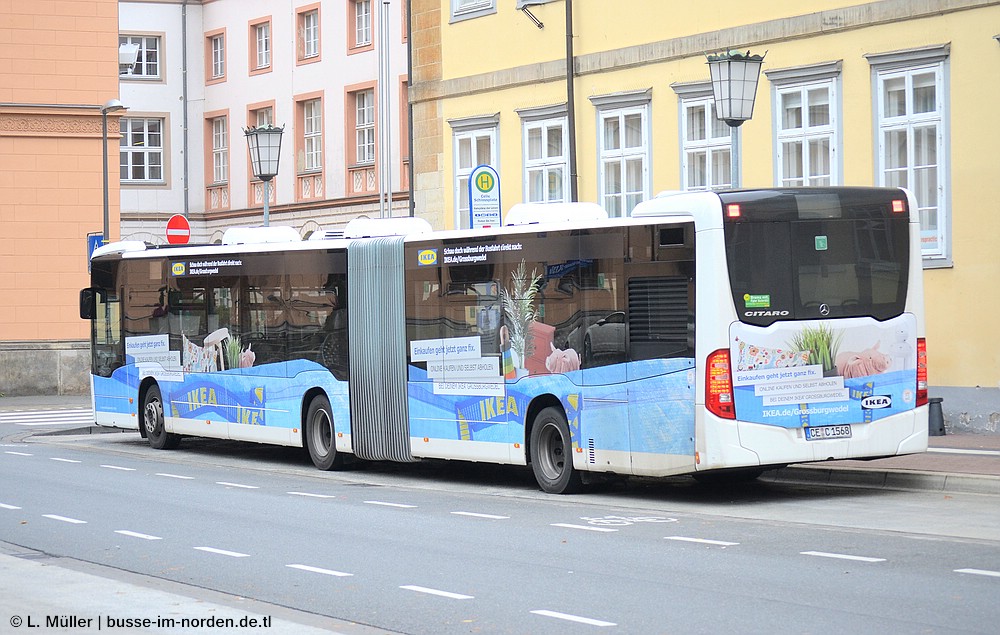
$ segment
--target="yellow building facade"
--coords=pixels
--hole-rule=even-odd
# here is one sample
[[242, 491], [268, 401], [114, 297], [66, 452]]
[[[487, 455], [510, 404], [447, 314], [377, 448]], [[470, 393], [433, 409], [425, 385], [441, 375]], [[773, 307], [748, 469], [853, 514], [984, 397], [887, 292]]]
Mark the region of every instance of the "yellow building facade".
[[[1000, 298], [991, 292], [1000, 278], [1000, 259], [994, 246], [1000, 223], [991, 192], [997, 193], [996, 166], [990, 155], [1000, 136], [989, 117], [1000, 98], [1000, 86], [993, 80], [1000, 69], [1000, 2], [983, 0], [885, 0], [863, 3], [821, 0], [756, 3], [722, 0], [705, 5], [642, 0], [607, 2], [560, 0], [411, 0], [414, 211], [440, 229], [468, 226], [467, 178], [471, 167], [487, 162], [500, 173], [502, 209], [523, 201], [569, 201], [575, 180], [577, 200], [598, 202], [613, 215], [626, 215], [635, 203], [665, 190], [720, 188], [733, 186], [731, 130], [714, 118], [706, 54], [733, 49], [765, 56], [752, 119], [738, 129], [737, 184], [744, 187], [819, 185], [904, 185], [915, 192], [921, 208], [930, 382], [945, 399], [950, 424], [996, 432], [1000, 419], [1000, 346], [994, 333]], [[568, 81], [568, 30], [572, 30], [572, 82]]]

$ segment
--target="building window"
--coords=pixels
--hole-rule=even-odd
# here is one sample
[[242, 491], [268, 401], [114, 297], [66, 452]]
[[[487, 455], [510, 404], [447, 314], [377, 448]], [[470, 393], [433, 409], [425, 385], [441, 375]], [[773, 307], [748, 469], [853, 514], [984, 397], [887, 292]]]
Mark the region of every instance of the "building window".
[[349, 21], [353, 24], [353, 35], [351, 45], [352, 48], [367, 47], [372, 45], [372, 25], [371, 0], [352, 0], [349, 5], [353, 12], [353, 20]]
[[356, 115], [355, 123], [356, 153], [355, 159], [357, 164], [375, 163], [376, 128], [375, 123], [375, 103], [374, 90], [366, 90], [355, 93]]
[[252, 26], [252, 30], [253, 54], [251, 59], [255, 59], [255, 65], [253, 70], [261, 70], [270, 68], [271, 64], [271, 27], [270, 22], [262, 22]]
[[210, 65], [208, 71], [208, 77], [209, 83], [224, 80], [226, 75], [225, 32], [209, 34], [207, 40], [208, 54], [208, 58]]
[[491, 116], [475, 117], [457, 120], [449, 120], [453, 133], [454, 192], [455, 210], [455, 228], [469, 228], [471, 224], [471, 213], [469, 199], [469, 179], [473, 170], [480, 165], [488, 165], [496, 167], [498, 154], [497, 141], [497, 131], [499, 120], [499, 114]]
[[907, 52], [867, 56], [873, 67], [876, 89], [877, 160], [879, 185], [909, 188], [916, 197], [920, 216], [922, 253], [927, 262], [940, 264], [950, 264], [950, 224], [947, 193], [948, 169], [946, 162], [947, 134], [947, 79], [946, 75], [949, 47], [943, 46]]
[[451, 8], [452, 22], [479, 17], [485, 15], [496, 13], [496, 5], [495, 0], [451, 0]]
[[213, 184], [220, 184], [228, 182], [228, 122], [226, 117], [217, 117], [211, 120], [212, 134]]
[[718, 189], [731, 187], [732, 129], [723, 121], [716, 118], [713, 98], [706, 98], [682, 100], [681, 138], [682, 142], [682, 190], [697, 190]]
[[775, 105], [774, 114], [775, 146], [775, 185], [785, 187], [838, 185], [841, 181], [839, 159], [840, 122], [838, 88], [842, 62], [837, 61], [793, 68], [772, 70], [765, 72], [772, 85], [772, 101]]
[[649, 107], [652, 89], [595, 97], [590, 98], [597, 108], [598, 141], [599, 201], [611, 217], [627, 216], [635, 205], [648, 197], [650, 188], [649, 166], [651, 162], [649, 138]]
[[121, 76], [133, 79], [139, 78], [150, 79], [160, 79], [160, 38], [149, 36], [119, 36], [119, 44], [137, 44], [139, 48], [137, 59], [131, 74], [126, 73]]
[[522, 120], [523, 184], [522, 199], [527, 202], [565, 202], [569, 200], [568, 138], [566, 110], [565, 106], [517, 110]]
[[300, 12], [298, 16], [299, 50], [299, 57], [300, 61], [317, 61], [320, 54], [320, 31], [319, 10], [318, 6]]
[[163, 119], [155, 118], [124, 118], [120, 119], [121, 134], [120, 145], [120, 178], [122, 182], [139, 183], [160, 183], [164, 182], [163, 167]]
[[323, 162], [323, 152], [322, 103], [321, 99], [314, 99], [303, 102], [303, 137], [304, 159], [303, 167], [305, 172], [316, 172], [322, 170]]
[[250, 122], [256, 127], [260, 127], [274, 124], [273, 107], [265, 107], [251, 111]]

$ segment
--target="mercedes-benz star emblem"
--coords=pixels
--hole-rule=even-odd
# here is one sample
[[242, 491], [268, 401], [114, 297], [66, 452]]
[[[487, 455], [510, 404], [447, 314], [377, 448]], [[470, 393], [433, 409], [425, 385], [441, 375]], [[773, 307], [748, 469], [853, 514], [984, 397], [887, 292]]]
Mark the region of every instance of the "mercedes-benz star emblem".
[[829, 315], [830, 311], [830, 309], [828, 305], [824, 303], [819, 306], [819, 310], [820, 314], [824, 316]]

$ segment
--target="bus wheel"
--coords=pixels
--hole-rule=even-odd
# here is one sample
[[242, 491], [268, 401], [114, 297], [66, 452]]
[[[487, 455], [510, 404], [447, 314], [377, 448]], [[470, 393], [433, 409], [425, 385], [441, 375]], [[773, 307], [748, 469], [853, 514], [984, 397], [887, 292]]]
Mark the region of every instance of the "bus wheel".
[[305, 440], [310, 457], [315, 466], [321, 470], [330, 470], [339, 465], [342, 461], [335, 448], [334, 425], [329, 400], [322, 394], [312, 399], [307, 412], [305, 434]]
[[581, 474], [573, 468], [572, 461], [570, 432], [566, 419], [561, 410], [555, 407], [549, 407], [542, 410], [534, 420], [530, 440], [530, 459], [534, 475], [541, 488], [546, 492], [560, 494], [568, 494], [579, 490], [582, 484]]
[[146, 391], [143, 407], [143, 423], [150, 446], [155, 449], [172, 449], [177, 448], [181, 440], [180, 435], [166, 432], [164, 426], [164, 409], [160, 390], [157, 385], [153, 385]]

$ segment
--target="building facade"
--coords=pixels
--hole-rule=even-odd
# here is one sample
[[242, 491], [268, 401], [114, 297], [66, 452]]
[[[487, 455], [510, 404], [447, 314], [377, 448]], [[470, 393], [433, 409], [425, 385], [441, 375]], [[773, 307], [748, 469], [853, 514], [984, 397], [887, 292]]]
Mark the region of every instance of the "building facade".
[[[613, 215], [627, 215], [636, 203], [661, 191], [732, 187], [734, 175], [741, 186], [862, 185], [908, 186], [920, 203], [932, 395], [944, 396], [949, 425], [995, 432], [1000, 424], [1000, 348], [992, 331], [1000, 299], [988, 291], [1000, 277], [1000, 263], [991, 244], [1000, 230], [1000, 216], [986, 203], [996, 191], [994, 164], [986, 155], [999, 134], [986, 123], [1000, 89], [992, 79], [1000, 65], [999, 2], [988, 0], [881, 0], [861, 3], [824, 0], [751, 3], [726, 0], [689, 8], [653, 0], [575, 3], [570, 0], [411, 0], [413, 55], [411, 98], [414, 126], [414, 199], [417, 212], [439, 227], [468, 227], [467, 178], [473, 167], [486, 163], [498, 169], [504, 210], [517, 201], [570, 201], [597, 201]], [[730, 49], [766, 54], [753, 119], [733, 130], [715, 118], [706, 54]]]

